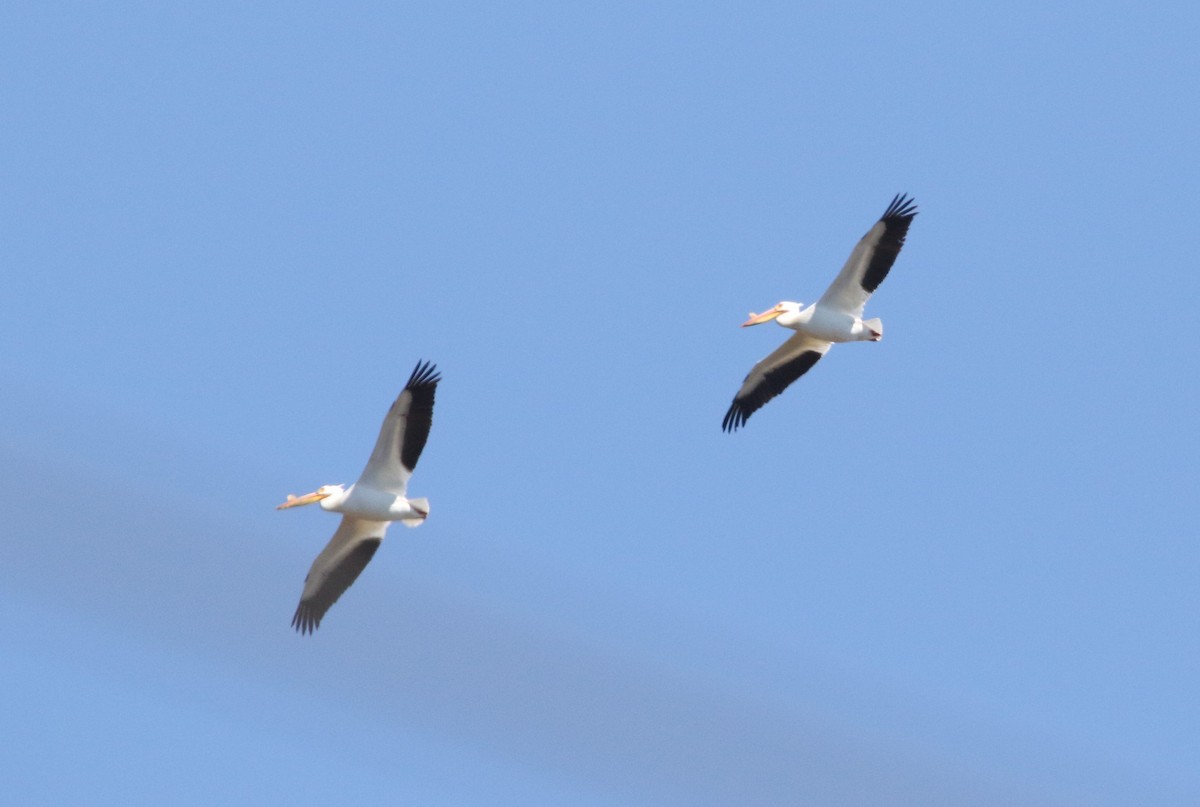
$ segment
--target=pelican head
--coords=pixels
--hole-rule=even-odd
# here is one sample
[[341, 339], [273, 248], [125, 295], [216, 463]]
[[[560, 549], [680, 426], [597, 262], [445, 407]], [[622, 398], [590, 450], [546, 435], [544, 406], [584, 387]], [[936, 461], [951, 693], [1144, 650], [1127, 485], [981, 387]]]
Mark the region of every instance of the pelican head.
[[760, 324], [777, 319], [777, 323], [785, 327], [794, 328], [798, 321], [799, 314], [803, 307], [803, 303], [788, 301], [781, 301], [769, 310], [760, 314], [750, 313], [750, 317], [746, 322], [742, 323], [742, 327], [746, 327]]
[[285, 502], [277, 506], [277, 509], [285, 509], [320, 502], [325, 507], [324, 500], [334, 497], [334, 503], [339, 502], [346, 492], [344, 486], [340, 484], [324, 485], [313, 492], [300, 496], [289, 494]]

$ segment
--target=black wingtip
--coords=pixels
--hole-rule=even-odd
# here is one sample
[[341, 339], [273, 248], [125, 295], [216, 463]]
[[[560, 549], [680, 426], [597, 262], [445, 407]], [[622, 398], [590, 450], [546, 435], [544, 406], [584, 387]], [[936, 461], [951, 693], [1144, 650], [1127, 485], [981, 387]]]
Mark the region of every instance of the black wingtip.
[[406, 384], [404, 389], [411, 389], [424, 386], [434, 386], [440, 382], [441, 376], [437, 369], [436, 365], [429, 361], [418, 361], [416, 366]]
[[730, 406], [723, 419], [722, 426], [722, 431], [726, 433], [732, 433], [745, 424], [749, 417], [750, 413], [745, 410], [736, 399]]
[[319, 626], [320, 622], [320, 618], [315, 615], [312, 610], [306, 602], [301, 601], [296, 610], [291, 624], [294, 629], [302, 635], [308, 635], [313, 633]]
[[910, 219], [917, 215], [917, 205], [914, 199], [903, 193], [897, 193], [880, 219], [884, 221], [899, 219]]

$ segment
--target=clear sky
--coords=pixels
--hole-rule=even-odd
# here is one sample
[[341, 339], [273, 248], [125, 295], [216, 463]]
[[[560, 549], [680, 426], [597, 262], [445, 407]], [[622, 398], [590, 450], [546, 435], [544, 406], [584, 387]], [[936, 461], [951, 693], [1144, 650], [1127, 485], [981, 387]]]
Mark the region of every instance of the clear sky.
[[[1194, 3], [605, 3], [8, 3], [0, 14], [0, 259], [5, 275], [0, 337], [4, 541], [0, 575], [0, 780], [13, 804], [1088, 805], [1200, 803], [1200, 550], [1195, 522], [1200, 385], [1196, 355], [1200, 13]], [[443, 370], [432, 434], [410, 490], [433, 501], [426, 526], [393, 530], [367, 570], [309, 638], [288, 627], [307, 568], [337, 524], [315, 508], [276, 513], [283, 496], [358, 476], [386, 409], [419, 358]], [[843, 345], [733, 436], [720, 432], [721, 417], [749, 367], [788, 335], [776, 326], [740, 330], [747, 311], [818, 296], [893, 195], [905, 191], [921, 205], [902, 255], [866, 310], [887, 325], [883, 342]]]

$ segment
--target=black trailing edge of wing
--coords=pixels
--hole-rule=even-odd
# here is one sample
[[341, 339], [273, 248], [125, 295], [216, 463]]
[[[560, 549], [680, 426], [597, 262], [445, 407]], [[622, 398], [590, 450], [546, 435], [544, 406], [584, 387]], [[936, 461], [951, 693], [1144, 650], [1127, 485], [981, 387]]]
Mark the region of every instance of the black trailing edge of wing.
[[792, 383], [813, 367], [822, 357], [824, 353], [809, 350], [802, 353], [798, 356], [766, 373], [757, 385], [744, 394], [739, 393], [733, 400], [723, 419], [722, 428], [723, 432], [733, 432], [745, 424], [753, 413], [782, 392]]
[[862, 288], [868, 293], [873, 293], [886, 277], [904, 244], [906, 235], [910, 225], [917, 212], [916, 201], [905, 194], [896, 194], [880, 220], [884, 225], [884, 230], [877, 243], [862, 278]]
[[311, 634], [318, 628], [324, 615], [357, 578], [372, 558], [381, 543], [382, 538], [373, 538], [362, 541], [347, 554], [329, 574], [323, 584], [311, 598], [301, 600], [296, 610], [291, 625], [301, 634]]
[[436, 388], [441, 379], [435, 365], [426, 361], [417, 364], [404, 389], [411, 394], [411, 401], [407, 417], [400, 459], [403, 466], [413, 471], [427, 441], [431, 427]]

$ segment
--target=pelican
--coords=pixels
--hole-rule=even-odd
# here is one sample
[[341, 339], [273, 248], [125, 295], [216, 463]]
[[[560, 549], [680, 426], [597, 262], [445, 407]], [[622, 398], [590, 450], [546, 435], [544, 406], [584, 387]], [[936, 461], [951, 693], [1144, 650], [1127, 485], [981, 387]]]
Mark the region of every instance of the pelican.
[[302, 496], [289, 495], [276, 509], [287, 509], [317, 502], [323, 510], [342, 514], [342, 520], [330, 541], [315, 559], [306, 577], [300, 600], [291, 624], [300, 634], [310, 634], [317, 628], [326, 612], [357, 578], [376, 552], [391, 522], [398, 521], [409, 527], [418, 527], [429, 514], [429, 501], [424, 498], [406, 499], [407, 485], [430, 433], [435, 393], [440, 377], [434, 364], [419, 361], [407, 383], [387, 413], [373, 451], [359, 479], [347, 489], [343, 484], [325, 485], [313, 492]]
[[862, 320], [866, 302], [887, 275], [903, 246], [908, 229], [917, 212], [915, 200], [898, 193], [882, 216], [857, 244], [844, 266], [821, 298], [814, 304], [806, 306], [800, 302], [783, 301], [761, 315], [752, 313], [742, 328], [772, 321], [797, 332], [752, 368], [724, 416], [722, 427], [725, 432], [735, 431], [746, 423], [750, 416], [812, 368], [828, 351], [834, 342], [880, 341], [884, 329], [880, 318]]

